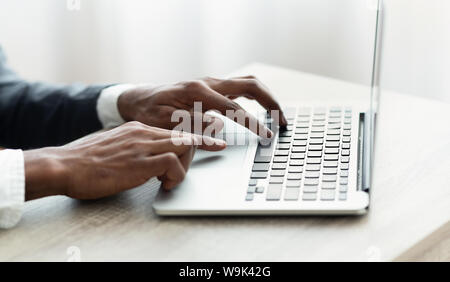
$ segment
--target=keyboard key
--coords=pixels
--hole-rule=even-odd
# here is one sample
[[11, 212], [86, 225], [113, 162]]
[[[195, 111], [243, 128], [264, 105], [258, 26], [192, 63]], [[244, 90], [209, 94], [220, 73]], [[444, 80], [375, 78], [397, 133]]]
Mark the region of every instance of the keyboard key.
[[307, 160], [307, 164], [320, 164], [321, 162], [321, 158], [308, 158]]
[[350, 159], [348, 156], [342, 156], [341, 158], [341, 162], [344, 163], [348, 163]]
[[301, 180], [302, 174], [300, 173], [288, 173], [287, 178], [289, 180]]
[[344, 130], [350, 130], [351, 128], [351, 124], [344, 124], [343, 127]]
[[350, 143], [351, 139], [350, 137], [346, 136], [345, 135], [342, 139], [342, 142], [346, 143]]
[[293, 142], [293, 146], [306, 146], [306, 143], [308, 142], [301, 140], [294, 140]]
[[311, 151], [322, 151], [323, 147], [322, 145], [309, 145], [308, 150]]
[[325, 131], [324, 127], [312, 127], [311, 130], [312, 133], [323, 133]]
[[339, 148], [339, 142], [326, 142], [325, 145], [326, 148]]
[[342, 149], [350, 149], [350, 143], [343, 143], [342, 145]]
[[303, 200], [308, 201], [312, 201], [316, 200], [317, 196], [317, 194], [315, 193], [303, 193], [302, 198]]
[[347, 193], [339, 193], [339, 200], [341, 201], [345, 201], [347, 198]]
[[293, 140], [306, 140], [308, 139], [308, 135], [306, 134], [295, 134], [293, 138], [295, 139]]
[[298, 117], [297, 121], [302, 122], [309, 122], [310, 119], [309, 116], [301, 116], [299, 117]]
[[347, 192], [348, 190], [348, 186], [346, 185], [340, 185], [339, 187], [339, 191], [342, 192]]
[[270, 162], [272, 158], [272, 156], [261, 156], [256, 155], [255, 158], [254, 162], [257, 163], [270, 163]]
[[326, 148], [325, 150], [325, 154], [338, 154], [339, 152], [339, 148]]
[[286, 169], [287, 165], [286, 163], [274, 163], [272, 166], [272, 168], [273, 170], [278, 169], [284, 169], [282, 170]]
[[328, 126], [328, 130], [333, 129], [340, 129], [341, 127], [342, 126], [338, 123], [334, 123], [336, 124], [329, 124]]
[[247, 193], [246, 196], [245, 200], [248, 201], [252, 201], [254, 197], [254, 194], [252, 193]]
[[257, 186], [255, 192], [258, 193], [263, 193], [264, 191], [264, 186]]
[[348, 177], [349, 173], [348, 170], [343, 170], [340, 172], [340, 176], [343, 177]]
[[269, 181], [270, 184], [282, 184], [284, 181], [284, 177], [271, 177]]
[[351, 124], [351, 118], [345, 118], [344, 120], [344, 124]]
[[303, 166], [304, 164], [304, 160], [290, 160], [289, 163], [290, 166]]
[[282, 143], [281, 144], [277, 144], [276, 149], [279, 150], [289, 150], [290, 148], [290, 144]]
[[309, 131], [309, 129], [307, 128], [296, 128], [295, 133], [296, 134], [307, 134]]
[[306, 171], [305, 174], [305, 178], [319, 178], [320, 174], [320, 172], [318, 171]]
[[255, 163], [254, 165], [253, 163], [252, 171], [268, 171], [269, 169], [270, 164], [268, 163]]
[[[308, 164], [306, 167], [306, 171], [320, 171], [320, 165], [318, 164]], [[337, 163], [336, 166], [337, 168]]]
[[305, 158], [305, 154], [303, 153], [292, 153], [290, 157], [292, 159], [303, 159]]
[[349, 130], [344, 130], [343, 132], [343, 136], [350, 136], [351, 135], [351, 131]]
[[322, 189], [335, 189], [336, 187], [336, 182], [323, 182], [322, 185]]
[[324, 134], [319, 132], [314, 132], [310, 134], [310, 138], [323, 138], [324, 136]]
[[327, 135], [326, 140], [327, 141], [338, 141], [340, 140], [340, 136], [336, 135]]
[[303, 171], [303, 167], [301, 166], [291, 166], [288, 168], [288, 172], [293, 173], [301, 173]]
[[278, 143], [289, 143], [291, 142], [291, 138], [289, 137], [279, 137], [278, 139]]
[[314, 193], [318, 191], [318, 186], [314, 186], [312, 185], [310, 186], [304, 186], [303, 188], [303, 192], [306, 193]]
[[301, 183], [301, 181], [299, 180], [287, 180], [286, 185], [286, 187], [300, 187]]
[[309, 122], [297, 122], [296, 124], [296, 128], [309, 128]]
[[340, 135], [340, 130], [338, 129], [331, 129], [327, 131], [327, 135]]
[[309, 142], [309, 144], [314, 145], [321, 145], [323, 144], [323, 140], [322, 138], [318, 138], [316, 139], [311, 139]]
[[248, 193], [254, 193], [256, 191], [256, 187], [254, 186], [249, 186], [247, 192]]
[[337, 168], [324, 168], [323, 170], [323, 174], [337, 174]]
[[254, 179], [265, 179], [267, 177], [268, 173], [266, 172], [252, 172], [251, 174], [251, 178]]
[[351, 150], [346, 149], [342, 150], [341, 155], [344, 156], [349, 156], [350, 155], [350, 151]]
[[266, 199], [266, 200], [271, 201], [273, 201], [280, 200], [282, 189], [282, 185], [278, 184], [269, 184], [267, 188]]
[[304, 185], [318, 185], [319, 183], [319, 179], [315, 178], [305, 178], [304, 183]]
[[288, 159], [288, 157], [282, 156], [275, 156], [273, 162], [276, 163], [287, 163]]
[[284, 176], [285, 174], [285, 170], [272, 170], [270, 173], [271, 176]]
[[324, 159], [326, 161], [337, 161], [339, 159], [339, 155], [335, 154], [325, 154]]
[[322, 152], [320, 151], [309, 151], [308, 154], [308, 158], [311, 157], [315, 158], [319, 158], [322, 157]]
[[298, 188], [286, 188], [284, 198], [284, 200], [298, 200], [299, 193], [300, 189]]
[[341, 119], [339, 118], [329, 118], [328, 121], [329, 124], [337, 123], [341, 123]]
[[341, 163], [341, 167], [340, 165], [341, 170], [348, 170], [349, 168], [349, 164], [347, 163]]
[[311, 109], [307, 107], [300, 107], [302, 108], [298, 108], [297, 116], [309, 116], [311, 112]]
[[257, 184], [257, 179], [250, 179], [249, 182], [249, 184], [247, 185], [252, 186], [256, 186]]
[[301, 146], [303, 147], [293, 147], [291, 151], [293, 153], [305, 153], [306, 151], [306, 146]]
[[341, 114], [339, 113], [330, 113], [329, 116], [329, 118], [340, 118], [341, 116]]
[[328, 189], [326, 190], [322, 190], [321, 193], [321, 200], [327, 201], [331, 201], [335, 199], [335, 190]]
[[341, 177], [339, 183], [342, 185], [347, 185], [348, 183], [348, 178], [346, 177]]
[[282, 131], [284, 132], [280, 132], [279, 135], [281, 137], [291, 137], [292, 135], [292, 131]]
[[338, 166], [338, 162], [336, 161], [325, 161], [323, 165], [325, 169], [326, 168], [337, 168]]
[[340, 107], [336, 106], [332, 107], [330, 107], [330, 112], [333, 113], [341, 112], [342, 109]]
[[323, 121], [313, 121], [312, 124], [313, 127], [323, 127], [325, 126], [325, 122]]
[[289, 151], [287, 150], [276, 150], [274, 154], [276, 156], [287, 156], [289, 155]]
[[323, 175], [322, 180], [324, 182], [335, 182], [337, 179], [337, 175], [333, 174], [335, 175], [330, 174], [328, 175]]

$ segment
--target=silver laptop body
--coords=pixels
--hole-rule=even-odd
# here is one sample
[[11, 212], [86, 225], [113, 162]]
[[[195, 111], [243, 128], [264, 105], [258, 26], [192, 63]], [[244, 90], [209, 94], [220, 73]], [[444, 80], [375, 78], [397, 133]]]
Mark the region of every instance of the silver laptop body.
[[261, 144], [258, 137], [225, 118], [225, 137], [243, 145], [231, 145], [224, 151], [212, 153], [198, 150], [184, 181], [172, 191], [168, 192], [160, 190], [153, 204], [154, 209], [158, 215], [298, 215], [334, 215], [363, 214], [368, 211], [370, 200], [371, 166], [373, 157], [373, 145], [378, 97], [377, 77], [379, 56], [379, 39], [381, 31], [381, 1], [376, 1], [376, 17], [372, 73], [370, 89], [370, 100], [366, 105], [342, 103], [305, 104], [291, 106], [284, 108], [289, 124], [286, 130], [279, 130], [268, 116], [259, 116], [276, 134], [270, 144]]

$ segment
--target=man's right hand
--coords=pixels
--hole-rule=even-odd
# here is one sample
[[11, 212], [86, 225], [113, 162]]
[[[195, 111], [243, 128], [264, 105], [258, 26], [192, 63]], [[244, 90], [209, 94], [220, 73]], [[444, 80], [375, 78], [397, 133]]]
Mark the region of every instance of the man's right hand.
[[28, 151], [24, 151], [25, 164], [26, 200], [29, 200], [52, 195], [65, 195], [79, 199], [93, 199], [108, 196], [141, 185], [153, 177], [158, 177], [164, 189], [171, 189], [183, 180], [194, 155], [196, 144], [203, 144], [198, 147], [205, 150], [214, 151], [223, 150], [227, 146], [224, 141], [207, 137], [184, 133], [180, 133], [178, 137], [173, 137], [173, 131], [148, 126], [138, 122], [130, 122], [111, 130], [86, 137], [61, 147], [51, 147]]

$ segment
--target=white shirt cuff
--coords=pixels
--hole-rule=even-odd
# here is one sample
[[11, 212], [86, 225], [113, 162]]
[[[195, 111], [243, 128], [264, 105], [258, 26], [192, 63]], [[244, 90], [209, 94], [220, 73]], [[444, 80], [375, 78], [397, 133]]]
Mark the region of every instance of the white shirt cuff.
[[123, 124], [125, 121], [120, 114], [119, 111], [117, 102], [121, 94], [128, 90], [136, 87], [136, 85], [128, 84], [120, 84], [114, 86], [108, 87], [101, 91], [100, 95], [97, 102], [97, 113], [100, 120], [104, 128], [111, 128]]
[[25, 173], [23, 152], [20, 150], [1, 150], [0, 153], [0, 228], [10, 228], [17, 224], [20, 220], [25, 199]]

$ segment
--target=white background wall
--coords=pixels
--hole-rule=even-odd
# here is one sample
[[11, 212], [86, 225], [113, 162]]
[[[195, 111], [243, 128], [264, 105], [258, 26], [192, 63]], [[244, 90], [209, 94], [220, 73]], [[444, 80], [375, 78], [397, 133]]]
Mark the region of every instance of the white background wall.
[[[369, 82], [370, 60], [369, 54], [370, 40], [366, 31], [372, 26], [366, 11], [367, 0], [165, 0], [81, 0], [81, 10], [77, 12], [67, 11], [65, 0], [0, 0], [0, 43], [7, 52], [11, 65], [20, 73], [30, 79], [64, 82], [78, 81], [91, 82], [137, 82], [150, 81], [159, 83], [216, 74], [224, 74], [248, 62], [259, 61], [275, 64], [363, 83]], [[450, 0], [385, 0], [385, 11], [382, 66], [381, 77], [382, 86], [403, 92], [450, 101], [450, 85], [449, 81], [450, 49]]]

